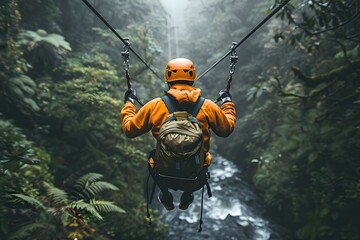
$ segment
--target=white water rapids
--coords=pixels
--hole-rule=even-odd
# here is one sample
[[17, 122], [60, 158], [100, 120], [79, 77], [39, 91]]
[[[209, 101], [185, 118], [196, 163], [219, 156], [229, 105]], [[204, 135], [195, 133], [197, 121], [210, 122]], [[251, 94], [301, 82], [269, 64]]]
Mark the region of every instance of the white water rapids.
[[189, 207], [187, 211], [179, 210], [178, 207], [181, 192], [172, 191], [174, 198], [175, 209], [171, 211], [166, 211], [157, 200], [155, 195], [153, 200], [155, 208], [159, 210], [165, 222], [169, 224], [169, 228], [167, 238], [172, 240], [205, 239], [215, 240], [220, 239], [259, 240], [269, 240], [280, 239], [271, 228], [269, 222], [261, 215], [261, 208], [257, 202], [256, 196], [246, 182], [241, 179], [241, 171], [234, 163], [218, 155], [214, 155], [210, 169], [211, 177], [209, 181], [213, 195], [211, 198], [208, 198], [206, 189], [204, 195], [204, 206], [202, 232], [198, 234], [201, 202], [201, 189], [194, 194], [194, 201]]

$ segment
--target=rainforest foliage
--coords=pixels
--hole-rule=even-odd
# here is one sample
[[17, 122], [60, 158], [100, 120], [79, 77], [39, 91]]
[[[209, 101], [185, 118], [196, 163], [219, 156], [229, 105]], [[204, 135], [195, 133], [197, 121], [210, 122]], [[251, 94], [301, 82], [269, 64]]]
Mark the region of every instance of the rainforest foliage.
[[[144, 193], [147, 153], [154, 144], [150, 135], [131, 140], [122, 135], [119, 114], [126, 88], [121, 55], [123, 45], [81, 1], [61, 0], [3, 0], [0, 6], [0, 175], [0, 238], [8, 239], [164, 239], [165, 226], [161, 222], [161, 218], [154, 218], [152, 227], [148, 226]], [[287, 239], [323, 239], [356, 240], [360, 234], [357, 224], [360, 214], [360, 46], [360, 10], [359, 1], [292, 0], [277, 16], [237, 49], [239, 57], [231, 90], [238, 114], [237, 127], [230, 138], [213, 140], [211, 148], [244, 166], [248, 179], [261, 196], [271, 218], [288, 229]], [[279, 0], [260, 1], [209, 0], [205, 1], [190, 1], [185, 9], [186, 27], [178, 35], [183, 57], [192, 58], [199, 74], [228, 51], [232, 41], [238, 41], [269, 13]], [[131, 46], [149, 63], [162, 71], [166, 62], [167, 32], [167, 15], [158, 0], [91, 0], [94, 7], [119, 30], [122, 36], [130, 37]], [[131, 55], [130, 68], [133, 86], [143, 102], [162, 94], [162, 83]], [[216, 99], [218, 91], [226, 86], [229, 68], [226, 60], [197, 83], [206, 98]]]
[[[0, 182], [1, 186], [0, 205], [0, 239], [162, 239], [164, 226], [154, 218], [152, 227], [148, 226], [143, 186], [146, 169], [146, 152], [152, 143], [145, 138], [130, 142], [121, 132], [119, 116], [127, 81], [123, 78], [121, 53], [122, 45], [100, 27], [105, 28], [81, 1], [66, 1], [38, 0], [34, 1], [8, 0], [2, 2], [0, 8], [1, 55], [0, 66]], [[162, 19], [156, 19], [155, 11], [161, 11], [158, 1], [105, 1], [94, 1], [95, 6], [108, 18], [118, 23], [118, 27], [131, 36], [134, 43], [142, 48], [137, 51], [148, 61], [152, 61], [161, 52], [153, 35], [162, 24]], [[146, 79], [143, 66], [134, 63], [131, 70], [134, 78], [139, 76], [152, 85], [149, 90], [159, 88]]]
[[[237, 128], [230, 138], [223, 141], [217, 140], [218, 152], [242, 164], [249, 178], [260, 193], [272, 216], [277, 216], [289, 231], [290, 239], [357, 239], [360, 235], [357, 224], [360, 214], [360, 47], [360, 8], [359, 1], [346, 0], [332, 1], [317, 0], [313, 1], [298, 0], [290, 2], [267, 26], [262, 28], [247, 42], [238, 49], [239, 60], [233, 82], [231, 92], [237, 107], [238, 117]], [[269, 12], [267, 1], [225, 1], [211, 0], [194, 3], [203, 17], [195, 22], [196, 12], [188, 31], [191, 39], [200, 39], [188, 45], [189, 55], [193, 58], [197, 57], [202, 67], [208, 67], [220, 57], [219, 52], [225, 53], [230, 49], [231, 41], [238, 41]], [[229, 63], [225, 62], [206, 76], [202, 83], [210, 83], [216, 87], [206, 88], [216, 99], [216, 91], [226, 86], [229, 68]], [[206, 31], [195, 31], [195, 29], [206, 29]], [[271, 3], [279, 4], [278, 0]]]

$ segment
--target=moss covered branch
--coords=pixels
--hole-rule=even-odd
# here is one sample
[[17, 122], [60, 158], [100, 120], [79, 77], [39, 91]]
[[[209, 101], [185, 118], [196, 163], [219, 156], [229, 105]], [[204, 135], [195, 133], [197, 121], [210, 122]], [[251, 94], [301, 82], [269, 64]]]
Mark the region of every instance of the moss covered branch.
[[326, 73], [321, 74], [317, 76], [308, 76], [303, 73], [300, 69], [294, 66], [291, 68], [297, 78], [302, 81], [309, 87], [314, 87], [324, 82], [327, 82], [337, 78], [340, 79], [344, 76], [350, 73], [359, 69], [360, 67], [360, 59], [347, 64], [342, 66], [341, 66], [330, 71]]

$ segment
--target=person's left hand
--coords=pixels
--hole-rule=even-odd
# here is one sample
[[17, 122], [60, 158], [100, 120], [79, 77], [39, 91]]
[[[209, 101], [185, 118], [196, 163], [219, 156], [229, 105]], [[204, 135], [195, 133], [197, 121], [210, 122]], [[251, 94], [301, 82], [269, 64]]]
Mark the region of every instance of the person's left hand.
[[136, 91], [130, 88], [131, 89], [129, 89], [125, 92], [124, 99], [124, 103], [126, 103], [127, 101], [131, 101], [129, 102], [134, 103], [134, 99], [136, 99]]

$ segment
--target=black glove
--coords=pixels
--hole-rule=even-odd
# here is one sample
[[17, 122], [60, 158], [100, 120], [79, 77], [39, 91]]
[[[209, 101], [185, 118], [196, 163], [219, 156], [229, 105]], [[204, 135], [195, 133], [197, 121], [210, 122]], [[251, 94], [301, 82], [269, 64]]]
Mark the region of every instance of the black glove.
[[134, 99], [136, 99], [136, 91], [132, 89], [128, 89], [125, 93], [124, 98], [124, 103], [127, 103], [125, 102], [130, 101], [132, 103], [134, 103]]
[[220, 97], [219, 97], [221, 100], [221, 104], [225, 103], [226, 102], [232, 102], [232, 97], [230, 93], [225, 89], [222, 89], [222, 91], [221, 89], [219, 93]]

